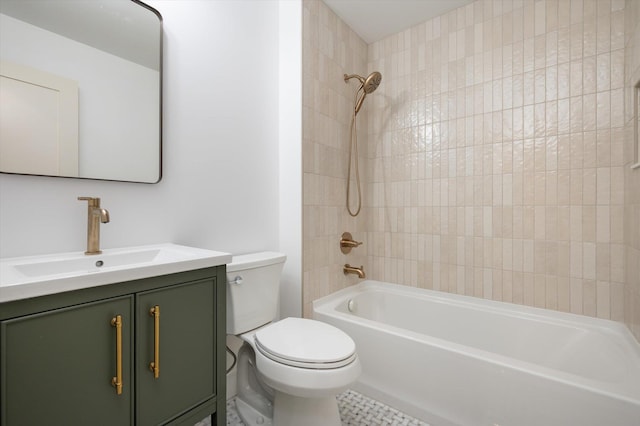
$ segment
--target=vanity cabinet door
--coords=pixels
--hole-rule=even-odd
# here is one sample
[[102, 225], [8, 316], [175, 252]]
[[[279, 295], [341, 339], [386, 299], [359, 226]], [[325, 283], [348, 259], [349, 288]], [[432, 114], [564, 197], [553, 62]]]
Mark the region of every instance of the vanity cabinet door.
[[[136, 310], [137, 352], [136, 359], [137, 425], [155, 425], [164, 423], [194, 407], [216, 396], [215, 357], [216, 332], [215, 321], [215, 278], [206, 279], [137, 294]], [[150, 366], [153, 361], [159, 369], [155, 374]], [[156, 339], [160, 340], [156, 349]], [[155, 317], [159, 309], [159, 318]]]
[[[133, 296], [126, 296], [29, 315], [0, 322], [0, 382], [1, 426], [36, 425], [129, 425], [132, 420], [132, 342]], [[119, 358], [122, 375], [122, 390], [120, 395], [112, 384], [112, 380], [117, 374]], [[118, 316], [121, 321], [120, 334], [111, 321]]]

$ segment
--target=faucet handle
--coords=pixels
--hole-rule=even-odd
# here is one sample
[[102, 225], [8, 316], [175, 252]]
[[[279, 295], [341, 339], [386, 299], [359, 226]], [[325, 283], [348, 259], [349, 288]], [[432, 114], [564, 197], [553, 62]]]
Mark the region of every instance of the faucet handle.
[[341, 250], [343, 254], [347, 254], [350, 253], [351, 249], [359, 246], [362, 245], [362, 242], [354, 241], [352, 235], [348, 232], [344, 232], [341, 237], [340, 244]]
[[76, 198], [78, 199], [76, 200], [83, 201], [88, 201], [89, 208], [90, 207], [100, 207], [100, 198], [98, 197], [92, 197], [80, 196]]

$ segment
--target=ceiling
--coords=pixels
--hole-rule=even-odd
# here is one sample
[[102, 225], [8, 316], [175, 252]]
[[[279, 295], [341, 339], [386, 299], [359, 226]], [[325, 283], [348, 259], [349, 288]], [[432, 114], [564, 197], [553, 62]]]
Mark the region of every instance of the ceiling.
[[474, 0], [323, 0], [328, 6], [368, 44], [382, 39], [388, 36], [401, 31], [432, 18], [443, 14], [472, 2]]

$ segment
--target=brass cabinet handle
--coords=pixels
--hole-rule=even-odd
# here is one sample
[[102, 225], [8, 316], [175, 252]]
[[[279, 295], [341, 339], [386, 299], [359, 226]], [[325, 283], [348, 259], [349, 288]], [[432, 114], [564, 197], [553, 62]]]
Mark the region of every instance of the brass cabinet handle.
[[116, 317], [112, 318], [111, 323], [112, 326], [116, 327], [116, 376], [112, 378], [111, 383], [116, 389], [117, 395], [121, 395], [123, 386], [122, 373], [122, 315], [117, 315]]
[[160, 307], [157, 305], [150, 309], [150, 315], [154, 317], [154, 359], [149, 365], [150, 369], [153, 373], [155, 379], [159, 378], [160, 368], [160, 359], [159, 361], [160, 353]]

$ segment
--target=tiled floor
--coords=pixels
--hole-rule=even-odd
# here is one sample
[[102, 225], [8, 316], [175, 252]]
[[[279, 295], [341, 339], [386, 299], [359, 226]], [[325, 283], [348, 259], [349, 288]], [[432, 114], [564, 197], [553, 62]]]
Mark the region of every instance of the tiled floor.
[[[338, 403], [343, 426], [406, 426], [427, 426], [429, 425], [405, 414], [399, 411], [374, 400], [352, 390], [348, 390], [338, 396]], [[244, 426], [236, 411], [234, 399], [227, 402], [227, 426]], [[195, 425], [197, 426], [209, 426], [208, 419]]]
[[374, 400], [352, 390], [348, 390], [338, 396], [338, 402], [343, 426], [349, 425], [360, 426], [385, 425], [386, 426], [396, 425], [419, 426], [430, 426], [423, 422], [378, 401]]

